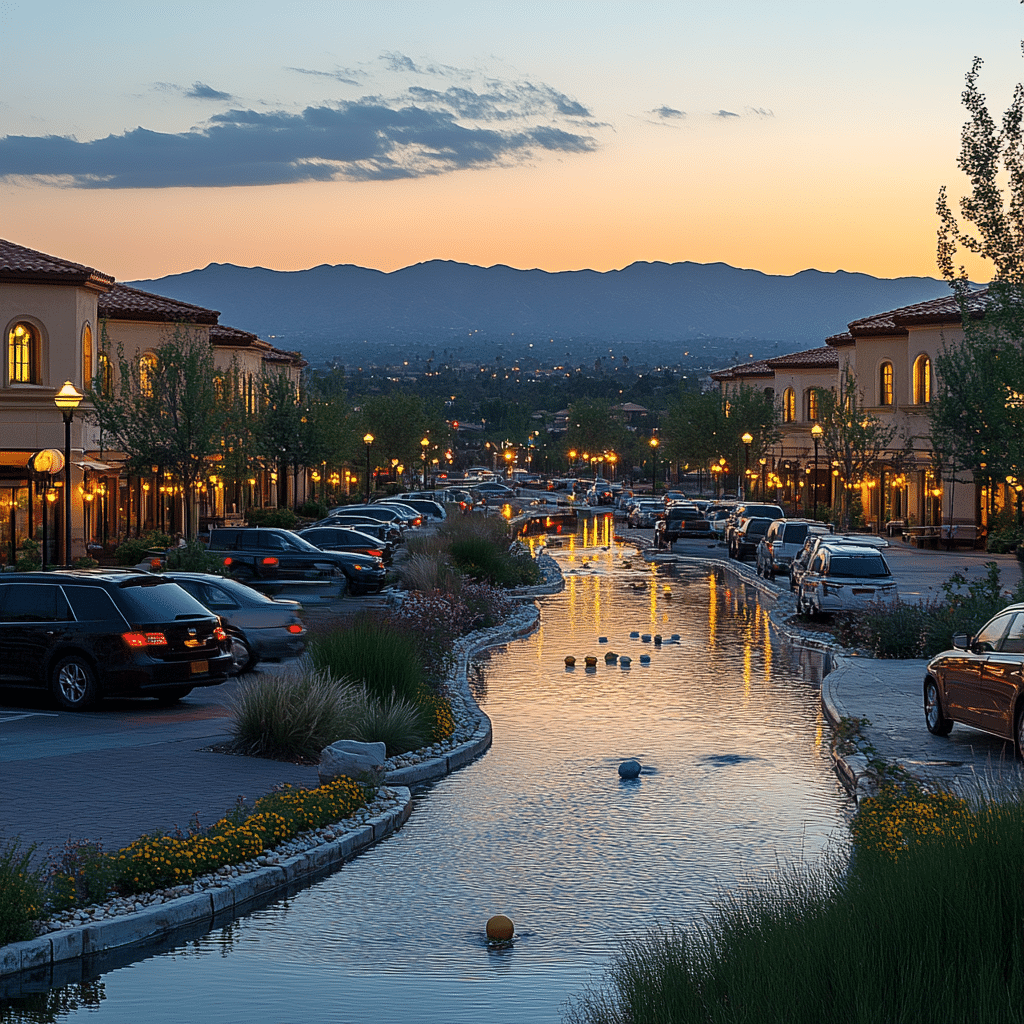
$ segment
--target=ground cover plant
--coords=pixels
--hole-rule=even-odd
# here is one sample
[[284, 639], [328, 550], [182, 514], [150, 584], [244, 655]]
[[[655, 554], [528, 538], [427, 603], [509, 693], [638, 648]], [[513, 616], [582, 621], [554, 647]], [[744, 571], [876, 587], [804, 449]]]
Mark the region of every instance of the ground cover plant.
[[720, 898], [711, 914], [688, 929], [668, 926], [624, 944], [603, 985], [583, 993], [566, 1008], [565, 1019], [576, 1024], [675, 1024], [719, 1022], [762, 1024], [766, 1021], [848, 1024], [951, 1021], [1020, 1022], [1024, 1016], [1024, 888], [1020, 884], [1020, 865], [1024, 850], [1024, 797], [965, 799], [909, 783], [891, 782], [874, 798], [863, 800], [851, 825], [852, 857], [828, 857], [820, 867], [783, 872], [767, 882]]
[[186, 883], [220, 868], [245, 862], [303, 832], [345, 820], [369, 803], [376, 793], [375, 787], [343, 776], [312, 790], [284, 786], [256, 800], [251, 808], [241, 803], [208, 828], [201, 828], [197, 821], [183, 833], [145, 835], [122, 849], [107, 854], [98, 843], [67, 843], [52, 859], [47, 869], [32, 869], [29, 864], [34, 848], [22, 850], [15, 839], [0, 847], [0, 945], [33, 937], [36, 922], [52, 913], [101, 902], [113, 896], [140, 894]]

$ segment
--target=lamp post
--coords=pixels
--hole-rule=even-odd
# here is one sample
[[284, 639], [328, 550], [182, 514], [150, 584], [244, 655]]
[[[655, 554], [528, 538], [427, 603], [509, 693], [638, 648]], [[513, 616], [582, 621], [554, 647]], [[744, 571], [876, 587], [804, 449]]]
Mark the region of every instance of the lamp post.
[[65, 460], [64, 472], [65, 510], [65, 567], [72, 568], [72, 535], [71, 516], [72, 506], [71, 483], [71, 425], [75, 411], [85, 396], [78, 391], [68, 379], [54, 398], [55, 406], [61, 411], [64, 422], [65, 434], [64, 456]]
[[374, 436], [370, 433], [364, 435], [363, 440], [366, 447], [366, 502], [369, 503], [370, 499], [370, 447], [374, 440]]
[[744, 446], [744, 459], [743, 486], [739, 490], [738, 497], [742, 500], [746, 500], [746, 489], [748, 473], [749, 453], [753, 437], [749, 432], [745, 432], [740, 438]]
[[423, 487], [425, 491], [427, 488], [427, 448], [430, 444], [428, 437], [423, 437], [420, 442], [422, 452], [423, 466]]
[[815, 423], [811, 430], [814, 446], [814, 477], [812, 485], [812, 507], [810, 511], [812, 516], [816, 516], [817, 512], [818, 498], [817, 490], [818, 486], [818, 449], [820, 440], [823, 435], [823, 429], [819, 423]]
[[652, 453], [652, 498], [656, 497], [657, 483], [657, 450], [659, 443], [658, 437], [652, 437], [649, 442]]
[[759, 461], [761, 468], [761, 488], [759, 497], [762, 502], [766, 501], [765, 493], [766, 487], [766, 469], [767, 461], [766, 457], [761, 457]]

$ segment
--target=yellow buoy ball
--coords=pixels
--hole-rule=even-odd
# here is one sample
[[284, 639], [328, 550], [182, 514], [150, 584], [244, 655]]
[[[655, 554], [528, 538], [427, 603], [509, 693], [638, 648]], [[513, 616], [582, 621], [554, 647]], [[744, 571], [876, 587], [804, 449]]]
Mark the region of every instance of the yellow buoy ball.
[[585, 657], [585, 664], [588, 666], [596, 666], [597, 662], [596, 656], [590, 655]]
[[513, 938], [514, 932], [514, 925], [510, 918], [504, 915], [496, 915], [487, 920], [486, 930], [487, 938], [492, 941], [509, 941]]
[[610, 651], [605, 654], [604, 659], [607, 664], [613, 664], [617, 661], [618, 655], [614, 652]]
[[566, 666], [571, 667], [575, 665], [576, 661], [575, 657], [571, 655], [565, 657], [564, 662]]

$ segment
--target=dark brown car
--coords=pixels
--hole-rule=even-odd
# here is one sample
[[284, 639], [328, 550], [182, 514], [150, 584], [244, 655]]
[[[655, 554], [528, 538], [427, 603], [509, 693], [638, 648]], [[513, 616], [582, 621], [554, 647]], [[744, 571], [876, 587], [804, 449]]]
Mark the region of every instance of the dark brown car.
[[1024, 604], [1014, 604], [999, 612], [973, 638], [963, 634], [953, 637], [954, 648], [938, 655], [928, 663], [924, 685], [924, 708], [927, 727], [931, 733], [940, 736], [948, 735], [954, 723], [962, 723], [1014, 742], [1019, 756], [1024, 756]]

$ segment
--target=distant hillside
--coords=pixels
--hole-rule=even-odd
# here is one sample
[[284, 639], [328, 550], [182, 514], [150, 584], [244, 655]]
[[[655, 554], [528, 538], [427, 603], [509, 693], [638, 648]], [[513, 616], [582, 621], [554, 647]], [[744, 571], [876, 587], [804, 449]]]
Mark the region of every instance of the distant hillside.
[[485, 268], [448, 261], [430, 261], [389, 273], [348, 265], [323, 265], [296, 273], [218, 264], [184, 274], [131, 283], [137, 287], [221, 311], [221, 323], [251, 331], [285, 348], [300, 349], [309, 359], [380, 361], [376, 352], [418, 352], [428, 348], [482, 360], [499, 351], [509, 355], [526, 353], [532, 341], [537, 357], [584, 359], [609, 347], [645, 361], [678, 360], [681, 345], [692, 350], [709, 349], [709, 361], [729, 359], [734, 351], [757, 357], [818, 346], [854, 319], [948, 293], [942, 280], [920, 277], [886, 280], [859, 273], [806, 271], [790, 276], [774, 276], [721, 264], [635, 263], [619, 271], [522, 271], [499, 265]]

